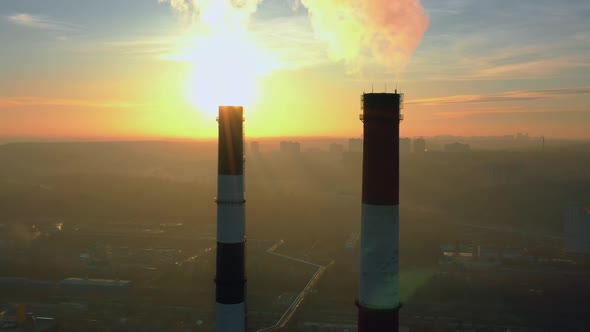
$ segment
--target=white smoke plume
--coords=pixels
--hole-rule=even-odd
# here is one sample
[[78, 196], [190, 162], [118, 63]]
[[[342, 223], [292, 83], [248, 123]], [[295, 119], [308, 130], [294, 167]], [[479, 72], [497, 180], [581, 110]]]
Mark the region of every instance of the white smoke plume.
[[[405, 65], [418, 46], [428, 26], [429, 18], [419, 0], [291, 0], [295, 11], [301, 4], [308, 10], [312, 26], [318, 39], [326, 43], [332, 60], [345, 62], [350, 71], [358, 71], [367, 66], [378, 64], [393, 70], [399, 70]], [[244, 28], [263, 0], [159, 0], [159, 2], [169, 2], [173, 8], [192, 21], [203, 21], [209, 27], [221, 24]]]
[[418, 46], [428, 26], [429, 20], [427, 15], [419, 0], [301, 0], [302, 5], [307, 8], [316, 36], [320, 39], [328, 43], [331, 57], [337, 61], [345, 61], [351, 70], [355, 71], [374, 62], [385, 66], [390, 69], [398, 70], [406, 64], [412, 54]]

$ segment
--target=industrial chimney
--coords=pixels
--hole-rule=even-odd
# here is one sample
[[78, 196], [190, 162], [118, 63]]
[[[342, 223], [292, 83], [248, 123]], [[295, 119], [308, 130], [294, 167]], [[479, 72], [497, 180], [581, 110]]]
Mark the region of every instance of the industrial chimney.
[[362, 95], [362, 106], [363, 112], [360, 116], [364, 129], [363, 154], [362, 199], [360, 273], [360, 293], [357, 301], [358, 311], [358, 332], [389, 331], [399, 331], [399, 310], [400, 306], [399, 293], [399, 122], [403, 119], [400, 110], [402, 108], [403, 94], [396, 93], [367, 93]]
[[244, 212], [245, 208], [244, 181], [243, 173], [244, 167], [243, 114], [243, 108], [239, 106], [220, 106], [218, 120], [219, 127], [218, 138], [218, 191], [216, 200], [217, 204], [217, 238], [216, 283], [216, 332], [246, 332], [246, 314], [245, 295], [246, 291], [245, 260], [245, 216]]

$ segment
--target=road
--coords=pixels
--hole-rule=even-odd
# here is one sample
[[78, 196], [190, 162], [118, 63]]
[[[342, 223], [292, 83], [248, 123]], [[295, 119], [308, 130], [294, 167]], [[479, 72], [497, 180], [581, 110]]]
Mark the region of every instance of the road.
[[301, 263], [311, 265], [317, 268], [316, 272], [310, 279], [303, 289], [293, 301], [278, 321], [272, 326], [258, 330], [257, 332], [262, 332], [279, 331], [285, 327], [296, 312], [306, 297], [312, 290], [324, 273], [327, 268], [334, 263], [333, 259], [328, 265], [322, 265], [311, 262], [293, 257], [274, 252], [277, 248], [284, 244], [284, 240], [281, 240], [271, 246], [267, 251], [267, 253], [280, 257]]

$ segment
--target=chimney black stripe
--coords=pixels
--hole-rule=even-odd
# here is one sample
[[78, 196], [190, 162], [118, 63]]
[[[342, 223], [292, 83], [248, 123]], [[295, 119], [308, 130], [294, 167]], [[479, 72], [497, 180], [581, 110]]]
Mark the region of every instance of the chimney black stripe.
[[243, 108], [240, 106], [220, 106], [219, 111], [218, 124], [219, 128], [218, 137], [218, 175], [243, 175], [244, 164], [243, 157], [244, 153], [243, 140]]
[[218, 303], [227, 304], [235, 304], [245, 302], [245, 284], [246, 280], [245, 275], [245, 269], [244, 250], [245, 246], [244, 242], [232, 244], [217, 242], [217, 270], [216, 281], [216, 299]]

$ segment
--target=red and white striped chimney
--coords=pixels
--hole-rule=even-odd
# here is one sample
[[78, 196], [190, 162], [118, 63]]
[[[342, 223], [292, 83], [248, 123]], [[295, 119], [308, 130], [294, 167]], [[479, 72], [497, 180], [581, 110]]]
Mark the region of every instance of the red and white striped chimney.
[[245, 213], [244, 174], [243, 108], [239, 106], [220, 106], [218, 120], [219, 127], [218, 140], [218, 191], [216, 200], [217, 204], [217, 250], [216, 273], [216, 332], [246, 332], [246, 308], [245, 299], [246, 289], [245, 258]]
[[358, 332], [391, 331], [399, 331], [399, 293], [399, 131], [401, 94], [396, 93], [372, 93], [362, 94], [363, 113], [361, 117], [364, 129], [363, 154], [362, 201], [360, 272], [360, 293], [357, 301], [358, 311]]

